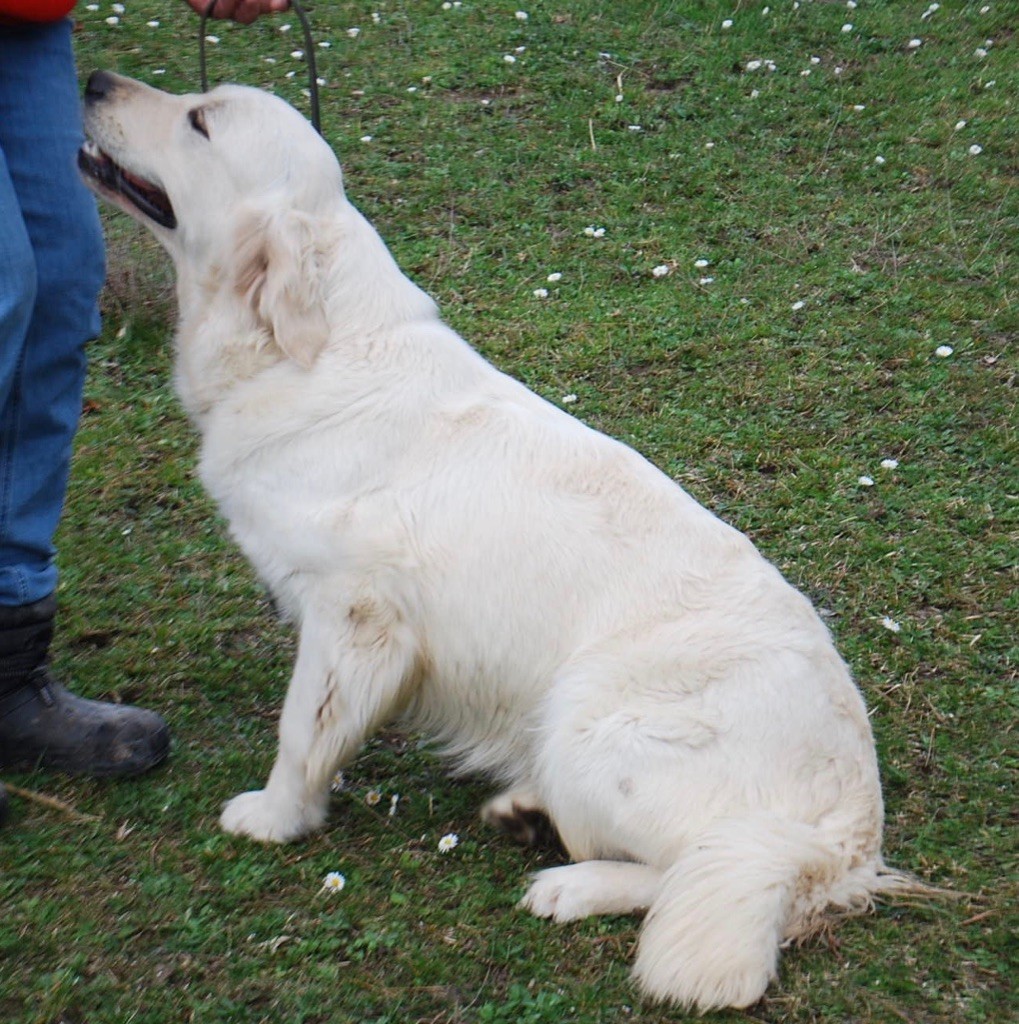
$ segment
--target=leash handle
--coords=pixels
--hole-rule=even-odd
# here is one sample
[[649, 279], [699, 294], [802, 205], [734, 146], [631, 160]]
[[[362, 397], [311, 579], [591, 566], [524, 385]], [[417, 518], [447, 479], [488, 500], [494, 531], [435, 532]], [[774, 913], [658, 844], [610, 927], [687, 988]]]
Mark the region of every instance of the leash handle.
[[[296, 0], [290, 0], [290, 7], [295, 11], [302, 26], [305, 45], [304, 55], [308, 66], [311, 113], [311, 122], [316, 131], [321, 135], [320, 110], [314, 44], [309, 21], [302, 5]], [[200, 15], [199, 40], [199, 57], [201, 86], [203, 93], [209, 90], [207, 71], [206, 52], [206, 24], [218, 0], [211, 0]]]

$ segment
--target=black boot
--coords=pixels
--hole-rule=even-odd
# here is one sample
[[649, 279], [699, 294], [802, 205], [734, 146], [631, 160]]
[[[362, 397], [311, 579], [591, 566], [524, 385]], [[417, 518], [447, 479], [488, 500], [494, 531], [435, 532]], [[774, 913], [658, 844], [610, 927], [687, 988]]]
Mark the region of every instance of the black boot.
[[157, 713], [129, 706], [92, 701], [75, 696], [55, 680], [48, 670], [47, 657], [54, 624], [56, 600], [51, 596], [33, 604], [19, 607], [0, 607], [0, 768], [19, 770], [46, 768], [70, 774], [100, 777], [139, 774], [161, 762], [169, 751], [169, 732], [163, 719]]

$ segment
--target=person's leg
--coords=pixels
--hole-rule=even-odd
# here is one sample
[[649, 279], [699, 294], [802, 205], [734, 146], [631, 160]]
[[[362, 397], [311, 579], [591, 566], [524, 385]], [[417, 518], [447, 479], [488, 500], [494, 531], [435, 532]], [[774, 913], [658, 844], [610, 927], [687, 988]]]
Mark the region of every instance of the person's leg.
[[64, 501], [73, 439], [80, 415], [85, 371], [84, 344], [99, 332], [97, 297], [104, 275], [103, 242], [95, 203], [78, 176], [75, 157], [82, 138], [78, 89], [71, 47], [69, 22], [22, 29], [0, 29], [0, 768], [50, 767], [75, 773], [102, 775], [134, 774], [163, 760], [170, 744], [165, 722], [150, 711], [84, 700], [71, 694], [48, 673], [47, 662], [56, 609], [54, 593], [57, 580], [53, 541]]
[[[0, 141], [8, 182], [0, 182], [0, 223], [3, 235], [27, 235], [35, 271], [25, 267], [23, 242], [18, 241], [14, 265], [0, 273], [14, 275], [15, 315], [0, 322], [0, 605], [25, 605], [53, 594], [57, 581], [53, 541], [63, 504], [74, 435], [80, 414], [86, 364], [84, 346], [99, 330], [97, 299], [104, 277], [104, 248], [96, 204], [77, 173], [76, 154], [82, 140], [79, 93], [71, 50], [69, 22], [0, 33]], [[35, 279], [34, 302], [27, 322], [23, 314], [30, 272]]]

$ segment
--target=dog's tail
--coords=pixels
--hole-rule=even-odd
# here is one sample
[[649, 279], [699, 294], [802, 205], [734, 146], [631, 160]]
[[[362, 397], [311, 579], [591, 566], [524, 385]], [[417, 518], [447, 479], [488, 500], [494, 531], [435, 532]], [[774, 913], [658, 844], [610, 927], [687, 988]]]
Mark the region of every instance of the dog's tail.
[[849, 862], [847, 852], [825, 838], [817, 827], [762, 815], [748, 818], [719, 820], [693, 841], [663, 877], [662, 886], [648, 913], [641, 936], [633, 974], [646, 996], [704, 1010], [723, 1007], [747, 1007], [759, 999], [776, 973], [780, 947], [820, 929], [827, 912], [855, 913], [868, 909], [878, 893], [915, 892], [925, 889], [918, 881], [886, 869], [877, 854], [857, 866]]

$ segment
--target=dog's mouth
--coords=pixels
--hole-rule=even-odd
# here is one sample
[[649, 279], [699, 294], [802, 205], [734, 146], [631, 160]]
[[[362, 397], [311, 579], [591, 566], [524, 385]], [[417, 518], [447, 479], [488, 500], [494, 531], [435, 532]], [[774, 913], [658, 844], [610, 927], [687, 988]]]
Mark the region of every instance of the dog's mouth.
[[177, 225], [177, 219], [171, 203], [166, 193], [159, 185], [125, 169], [90, 141], [83, 145], [78, 153], [78, 166], [84, 176], [97, 185], [101, 190], [123, 199], [146, 217], [165, 228], [174, 229]]

